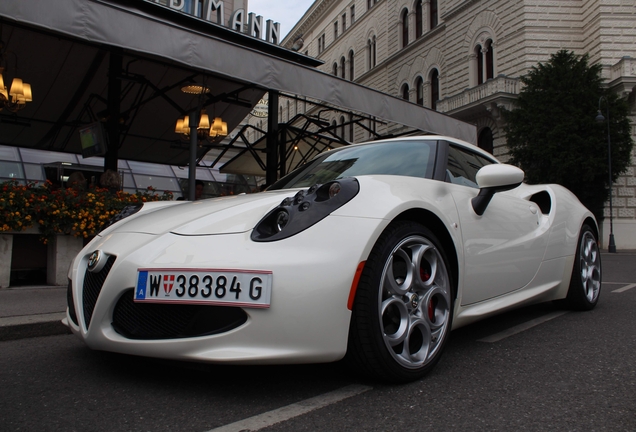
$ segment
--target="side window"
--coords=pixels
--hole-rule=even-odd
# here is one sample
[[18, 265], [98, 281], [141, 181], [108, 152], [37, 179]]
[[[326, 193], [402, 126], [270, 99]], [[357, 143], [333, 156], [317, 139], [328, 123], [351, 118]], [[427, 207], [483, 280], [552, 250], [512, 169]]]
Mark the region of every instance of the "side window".
[[481, 167], [494, 163], [494, 162], [473, 152], [457, 147], [450, 145], [446, 174], [446, 181], [453, 183], [475, 188], [479, 187], [476, 181], [476, 175]]

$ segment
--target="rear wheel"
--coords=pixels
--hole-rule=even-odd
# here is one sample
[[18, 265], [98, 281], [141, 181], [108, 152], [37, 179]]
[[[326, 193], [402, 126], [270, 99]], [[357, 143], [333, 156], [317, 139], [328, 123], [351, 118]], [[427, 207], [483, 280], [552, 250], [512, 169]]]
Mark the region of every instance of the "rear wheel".
[[601, 267], [601, 259], [596, 234], [588, 225], [583, 225], [580, 232], [573, 270], [567, 297], [561, 303], [564, 307], [575, 310], [590, 310], [594, 308], [598, 301], [601, 289], [601, 280], [602, 276]]
[[361, 276], [354, 305], [349, 337], [348, 357], [356, 369], [392, 382], [404, 382], [418, 379], [430, 371], [440, 358], [450, 332], [453, 306], [452, 281], [443, 249], [433, 233], [417, 223], [403, 221], [392, 224], [381, 236], [370, 255]]

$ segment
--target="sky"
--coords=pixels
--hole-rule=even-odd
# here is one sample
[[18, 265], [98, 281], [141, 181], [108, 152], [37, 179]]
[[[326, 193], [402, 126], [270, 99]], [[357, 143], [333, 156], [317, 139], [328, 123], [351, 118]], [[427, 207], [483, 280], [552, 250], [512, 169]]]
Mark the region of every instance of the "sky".
[[264, 20], [271, 19], [276, 22], [280, 22], [281, 40], [291, 31], [293, 27], [314, 2], [314, 0], [248, 0], [248, 12], [253, 12], [259, 15], [263, 16]]

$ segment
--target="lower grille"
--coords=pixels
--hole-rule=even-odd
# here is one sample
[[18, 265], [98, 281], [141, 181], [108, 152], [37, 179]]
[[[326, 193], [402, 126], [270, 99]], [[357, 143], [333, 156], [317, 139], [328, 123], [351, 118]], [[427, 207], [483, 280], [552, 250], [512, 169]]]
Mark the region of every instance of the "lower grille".
[[79, 325], [75, 309], [73, 296], [72, 291], [72, 281], [70, 278], [69, 281], [67, 291], [67, 303], [69, 311], [69, 315], [73, 323], [77, 326]]
[[83, 291], [83, 301], [84, 321], [86, 329], [88, 330], [96, 302], [100, 293], [106, 278], [116, 259], [116, 256], [110, 256], [102, 269], [97, 273], [86, 270], [84, 278]]
[[174, 339], [204, 336], [222, 333], [238, 327], [247, 321], [247, 315], [243, 309], [235, 307], [196, 305], [138, 303], [133, 302], [134, 292], [132, 288], [125, 292], [115, 306], [112, 325], [116, 332], [129, 339], [148, 340]]

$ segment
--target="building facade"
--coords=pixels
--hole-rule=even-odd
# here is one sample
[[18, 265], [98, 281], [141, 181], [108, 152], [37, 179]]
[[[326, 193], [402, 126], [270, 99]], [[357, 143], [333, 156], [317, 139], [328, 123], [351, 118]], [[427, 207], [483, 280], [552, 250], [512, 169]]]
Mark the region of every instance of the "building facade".
[[[478, 128], [478, 144], [503, 161], [507, 160], [506, 140], [503, 131], [502, 108], [511, 109], [520, 90], [520, 78], [539, 62], [546, 62], [552, 54], [562, 49], [589, 55], [591, 64], [602, 64], [604, 81], [612, 90], [630, 101], [634, 138], [636, 135], [636, 4], [634, 0], [453, 0], [317, 0], [282, 42], [289, 48], [303, 40], [301, 51], [324, 61], [321, 70], [450, 115], [473, 124]], [[636, 159], [633, 155], [632, 167], [615, 183], [613, 202], [614, 231], [618, 249], [636, 249]], [[356, 127], [349, 132], [342, 130], [345, 137], [355, 143], [372, 137], [367, 129]], [[282, 120], [289, 119], [300, 109], [297, 103], [282, 100], [280, 108]], [[607, 246], [609, 227], [609, 209], [605, 209], [603, 245]], [[334, 114], [333, 123], [343, 122], [344, 116]], [[596, 113], [590, 113], [592, 121]]]

